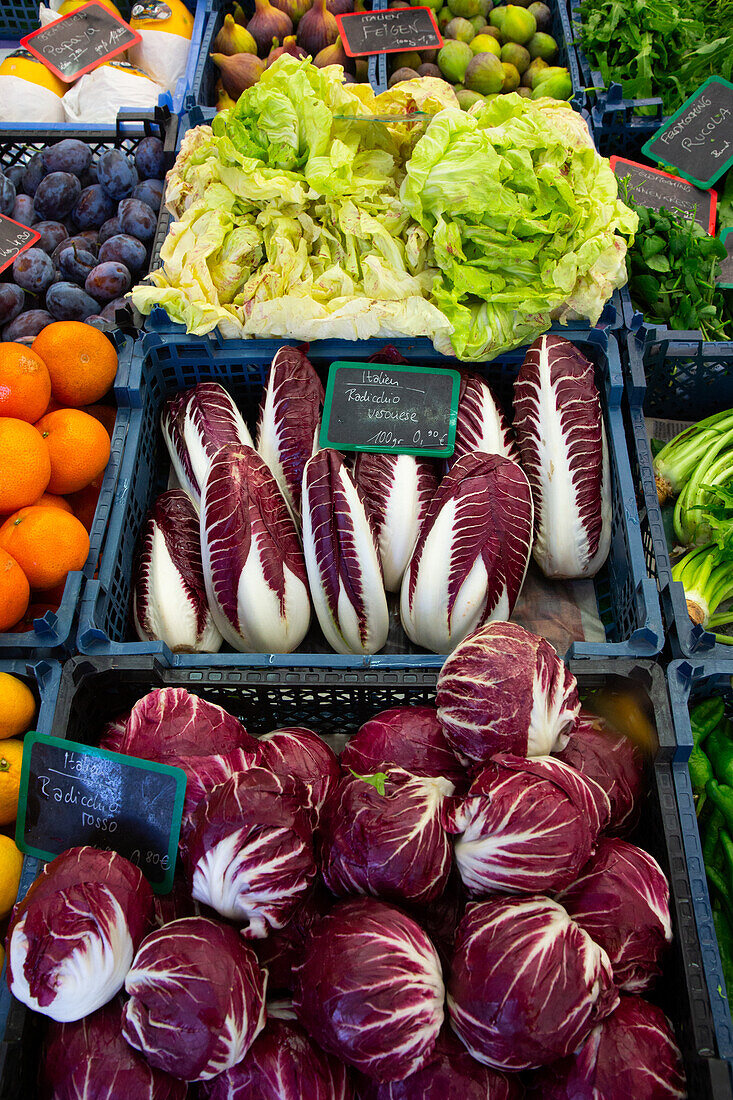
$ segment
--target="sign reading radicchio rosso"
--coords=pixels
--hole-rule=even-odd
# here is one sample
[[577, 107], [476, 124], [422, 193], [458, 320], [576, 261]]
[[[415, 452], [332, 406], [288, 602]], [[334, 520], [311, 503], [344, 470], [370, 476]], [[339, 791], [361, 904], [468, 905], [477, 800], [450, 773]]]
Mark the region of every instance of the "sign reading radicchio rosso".
[[454, 451], [460, 380], [458, 372], [450, 369], [337, 361], [330, 365], [319, 445], [343, 451], [362, 451], [374, 453], [409, 454], [430, 457], [450, 457]]
[[644, 153], [653, 161], [659, 161], [675, 168], [677, 172], [702, 188], [709, 188], [733, 163], [733, 83], [713, 75], [670, 118], [643, 147]]
[[21, 851], [45, 860], [52, 859], [70, 847], [86, 845], [117, 852], [138, 866], [156, 893], [165, 894], [172, 888], [186, 784], [184, 770], [41, 734], [31, 731], [24, 739], [24, 746], [15, 842]]

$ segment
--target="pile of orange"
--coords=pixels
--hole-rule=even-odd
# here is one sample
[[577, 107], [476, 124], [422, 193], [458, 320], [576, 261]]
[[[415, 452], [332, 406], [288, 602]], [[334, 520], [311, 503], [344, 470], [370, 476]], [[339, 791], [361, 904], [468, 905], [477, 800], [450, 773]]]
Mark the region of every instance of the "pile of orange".
[[116, 350], [103, 332], [80, 322], [62, 321], [47, 325], [30, 347], [12, 342], [0, 343], [0, 632], [28, 631], [35, 617], [58, 608], [68, 572], [83, 568], [89, 553], [89, 533], [104, 473], [110, 454], [110, 439], [116, 411], [101, 401], [112, 387], [118, 364]]
[[[24, 681], [6, 672], [0, 672], [0, 827], [10, 833], [17, 816], [23, 748], [22, 735], [33, 727], [36, 716], [37, 706], [34, 694]], [[22, 865], [22, 855], [9, 835], [0, 831], [0, 920], [8, 915], [16, 899]]]

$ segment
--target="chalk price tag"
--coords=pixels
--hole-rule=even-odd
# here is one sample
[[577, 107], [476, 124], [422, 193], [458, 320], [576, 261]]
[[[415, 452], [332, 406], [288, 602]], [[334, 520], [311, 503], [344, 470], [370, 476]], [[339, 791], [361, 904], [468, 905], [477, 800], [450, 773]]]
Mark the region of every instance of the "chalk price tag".
[[4, 215], [0, 215], [0, 273], [12, 264], [17, 256], [33, 246], [41, 237], [40, 233]]
[[406, 366], [384, 366], [379, 364], [336, 361], [330, 365], [320, 437], [321, 447], [347, 451], [363, 451], [373, 453], [406, 454], [428, 457], [450, 457], [454, 450], [460, 382], [459, 372], [449, 369]]
[[643, 147], [643, 151], [650, 159], [659, 161], [675, 168], [678, 173], [703, 188], [709, 188], [733, 163], [733, 84], [716, 75], [708, 79], [670, 118]]
[[120, 853], [140, 868], [156, 894], [166, 894], [172, 889], [187, 776], [183, 770], [81, 744], [32, 732], [25, 735], [15, 842], [22, 852], [48, 860], [75, 846], [88, 845]]
[[658, 211], [663, 208], [669, 211], [676, 211], [688, 218], [693, 218], [710, 236], [715, 234], [717, 194], [714, 190], [701, 190], [686, 180], [668, 173], [614, 155], [610, 159], [611, 167], [618, 179], [627, 179], [629, 195], [638, 203]]
[[64, 82], [70, 83], [141, 41], [141, 35], [97, 0], [93, 1], [21, 39], [21, 45], [41, 61]]
[[368, 12], [359, 12], [335, 16], [345, 51], [349, 57], [414, 50], [440, 49], [444, 44], [433, 11], [427, 7], [407, 7], [407, 8]]
[[727, 251], [727, 257], [721, 260], [720, 271], [716, 284], [720, 289], [733, 289], [733, 228], [727, 228], [721, 235], [721, 240], [726, 245]]

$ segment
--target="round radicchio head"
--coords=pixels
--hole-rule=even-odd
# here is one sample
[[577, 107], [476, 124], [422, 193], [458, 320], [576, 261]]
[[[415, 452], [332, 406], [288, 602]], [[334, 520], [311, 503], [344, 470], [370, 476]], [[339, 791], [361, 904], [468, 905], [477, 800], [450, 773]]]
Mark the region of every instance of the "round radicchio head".
[[358, 1084], [358, 1100], [520, 1100], [524, 1092], [518, 1077], [506, 1075], [475, 1060], [448, 1029], [443, 1029], [426, 1064], [414, 1074], [401, 1081], [379, 1084], [361, 1076]]
[[556, 892], [573, 882], [593, 851], [600, 830], [608, 818], [609, 804], [604, 792], [569, 766], [551, 757], [524, 758], [507, 754], [498, 754], [479, 774], [465, 797], [447, 800], [444, 806], [443, 821], [447, 831], [457, 835], [454, 847], [455, 860], [463, 882], [473, 897], [483, 897], [493, 893], [521, 893]]
[[541, 756], [563, 748], [581, 710], [576, 680], [549, 642], [513, 623], [496, 621], [485, 625], [459, 643], [442, 666], [437, 685], [438, 714], [447, 740], [456, 752], [474, 761], [485, 763], [498, 752], [509, 752], [522, 756]]
[[446, 741], [435, 707], [417, 705], [391, 708], [377, 714], [362, 725], [340, 754], [341, 766], [363, 776], [383, 771], [388, 765], [398, 766], [415, 775], [437, 778], [444, 777], [460, 788], [465, 784], [465, 770]]
[[617, 1008], [596, 1027], [574, 1056], [564, 1059], [534, 1074], [530, 1086], [530, 1095], [537, 1100], [565, 1100], [569, 1097], [591, 1097], [600, 1100], [684, 1100], [687, 1092], [681, 1055], [668, 1020], [660, 1009], [637, 996], [622, 995]]
[[336, 900], [318, 878], [302, 902], [297, 907], [289, 921], [281, 930], [271, 932], [266, 938], [253, 940], [251, 944], [257, 955], [261, 968], [268, 971], [268, 995], [272, 996], [275, 990], [292, 990], [294, 986], [294, 971], [303, 956], [304, 947], [316, 922], [332, 908]]
[[205, 903], [227, 918], [246, 923], [241, 933], [247, 938], [262, 938], [272, 929], [280, 929], [285, 925], [306, 893], [316, 871], [313, 850], [313, 829], [307, 791], [299, 780], [284, 781], [265, 768], [255, 767], [234, 775], [219, 785], [201, 801], [192, 817], [183, 856], [194, 899]]
[[202, 1093], [206, 1100], [313, 1100], [353, 1100], [354, 1093], [344, 1064], [320, 1050], [297, 1022], [269, 1018], [267, 1024], [241, 1062], [202, 1087]]
[[641, 751], [629, 738], [612, 730], [602, 719], [581, 709], [578, 724], [571, 733], [566, 745], [557, 755], [562, 760], [602, 787], [610, 801], [610, 820], [604, 831], [608, 835], [624, 835], [630, 832], [638, 821], [644, 789], [644, 761]]
[[118, 854], [89, 847], [71, 848], [45, 866], [21, 903], [14, 910], [7, 937], [7, 981], [12, 994], [27, 1006], [60, 1022], [77, 1021], [111, 1000], [121, 989], [136, 949], [143, 938], [152, 908], [152, 890], [138, 868]]
[[430, 1057], [443, 1021], [444, 988], [439, 959], [429, 939], [414, 921], [399, 910], [374, 899], [363, 898], [340, 903], [316, 924], [295, 977], [294, 1007], [299, 1020], [321, 1047], [371, 1078], [382, 1082], [402, 1079], [417, 1071]]
[[129, 1100], [185, 1100], [188, 1089], [186, 1083], [150, 1066], [142, 1056], [125, 1042], [121, 1033], [123, 998], [117, 997], [106, 1005], [78, 1021], [63, 1024], [52, 1023], [46, 1032], [40, 1077], [41, 1095], [52, 1100], [120, 1100], [121, 1090]]
[[255, 954], [232, 928], [199, 916], [180, 919], [152, 932], [141, 944], [124, 984], [130, 999], [124, 1007], [122, 1030], [125, 1040], [144, 1055], [150, 1065], [187, 1081], [208, 1080], [240, 1062], [265, 1023], [265, 992], [267, 975], [260, 970]]
[[270, 770], [283, 780], [295, 777], [303, 782], [309, 793], [308, 804], [312, 806], [317, 820], [327, 798], [338, 782], [340, 775], [338, 760], [330, 746], [313, 731], [299, 726], [274, 730], [259, 739], [259, 765]]
[[596, 852], [573, 883], [558, 898], [570, 915], [608, 953], [617, 987], [628, 993], [639, 993], [649, 988], [661, 971], [661, 959], [672, 938], [669, 904], [669, 887], [665, 876], [655, 859], [638, 847], [617, 838], [601, 838]]
[[451, 866], [450, 843], [441, 823], [441, 810], [444, 799], [453, 792], [453, 784], [444, 779], [414, 776], [400, 768], [389, 768], [386, 772], [367, 777], [353, 775], [343, 778], [325, 807], [321, 820], [321, 852], [323, 877], [329, 889], [337, 895], [368, 894], [386, 899], [427, 903], [440, 896], [446, 885]]
[[607, 954], [570, 917], [560, 905], [547, 897], [536, 895], [483, 902], [469, 906], [459, 929], [449, 978], [447, 1004], [452, 1027], [474, 1058], [485, 1064], [504, 1070], [520, 1070], [546, 1065], [573, 1052], [599, 1021], [611, 1012], [619, 1002]]

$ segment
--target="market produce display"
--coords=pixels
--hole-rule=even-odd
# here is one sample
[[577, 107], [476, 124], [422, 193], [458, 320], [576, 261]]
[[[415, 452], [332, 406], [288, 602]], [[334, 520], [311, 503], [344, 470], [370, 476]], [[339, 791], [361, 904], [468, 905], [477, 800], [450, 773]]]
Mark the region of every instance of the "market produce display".
[[[532, 340], [557, 320], [586, 317], [594, 324], [614, 289], [625, 282], [626, 240], [636, 232], [637, 218], [619, 199], [617, 182], [606, 161], [597, 155], [582, 117], [557, 100], [506, 95], [461, 111], [452, 88], [431, 76], [403, 82], [376, 97], [367, 88], [343, 83], [340, 67], [322, 68], [283, 54], [240, 96], [236, 106], [186, 133], [166, 190], [166, 205], [175, 217], [161, 252], [163, 265], [133, 291], [132, 300], [145, 315], [157, 304], [194, 334], [218, 329], [226, 336], [280, 336], [301, 339], [429, 336], [438, 350], [468, 360], [485, 360]], [[430, 117], [417, 126], [405, 124], [415, 110]]]
[[[142, 41], [69, 84], [59, 79], [25, 48], [19, 47], [0, 62], [0, 123], [31, 123], [88, 125], [115, 124], [120, 108], [147, 110], [154, 109], [165, 92], [174, 92], [179, 81], [185, 73], [194, 25], [194, 16], [183, 0], [147, 0], [127, 5], [124, 14], [130, 27], [141, 35]], [[72, 0], [49, 0], [49, 6], [41, 3], [39, 9], [39, 23], [42, 28], [82, 6]], [[122, 19], [123, 13], [107, 0], [101, 1]]]
[[[202, 782], [180, 839], [186, 880], [179, 879], [175, 907], [156, 906], [141, 872], [121, 856], [85, 846], [52, 860], [13, 915], [8, 938], [8, 980], [15, 996], [50, 1020], [40, 1072], [50, 1096], [65, 1095], [79, 1070], [73, 1058], [63, 1058], [63, 1040], [92, 1059], [116, 1019], [115, 1058], [162, 1096], [178, 1097], [179, 1082], [202, 1082], [205, 1096], [244, 1097], [277, 1070], [281, 1084], [263, 1096], [288, 1097], [284, 1082], [301, 1072], [314, 1077], [314, 1097], [438, 1097], [441, 1081], [475, 1082], [510, 1098], [543, 1081], [607, 1073], [614, 1056], [600, 1041], [619, 1010], [642, 1028], [632, 1048], [642, 1074], [657, 1072], [657, 1088], [634, 1093], [641, 1098], [685, 1096], [679, 1052], [664, 1014], [637, 994], [651, 994], [672, 935], [667, 882], [656, 860], [629, 840], [611, 837], [635, 816], [611, 794], [624, 788], [643, 801], [645, 758], [626, 739], [580, 708], [576, 679], [553, 654], [572, 706], [559, 711], [554, 681], [541, 682], [515, 646], [523, 640], [529, 652], [546, 644], [525, 632], [503, 635], [491, 624], [459, 645], [438, 680], [438, 706], [398, 707], [371, 717], [355, 734], [339, 758], [316, 731], [290, 727], [253, 739], [238, 718], [181, 687], [155, 688], [97, 737], [116, 737], [118, 750], [149, 759], [177, 761]], [[456, 714], [445, 701], [460, 680], [465, 708], [500, 710], [502, 689], [553, 726], [544, 749], [558, 751], [591, 724], [608, 755], [583, 757], [584, 773], [553, 755], [491, 753], [471, 770], [455, 751]], [[464, 876], [466, 851], [494, 848], [502, 863], [502, 876]], [[491, 835], [488, 792], [497, 783], [502, 832]], [[561, 834], [573, 867], [559, 877], [551, 868]], [[238, 750], [242, 755], [215, 774], [194, 748], [223, 760]], [[429, 903], [453, 912], [439, 935]], [[604, 912], [602, 900], [609, 890], [618, 895], [618, 910]], [[114, 1096], [103, 1068], [98, 1097]], [[278, 1004], [292, 998], [292, 1011], [283, 1020]], [[555, 791], [548, 804], [537, 783]]]

